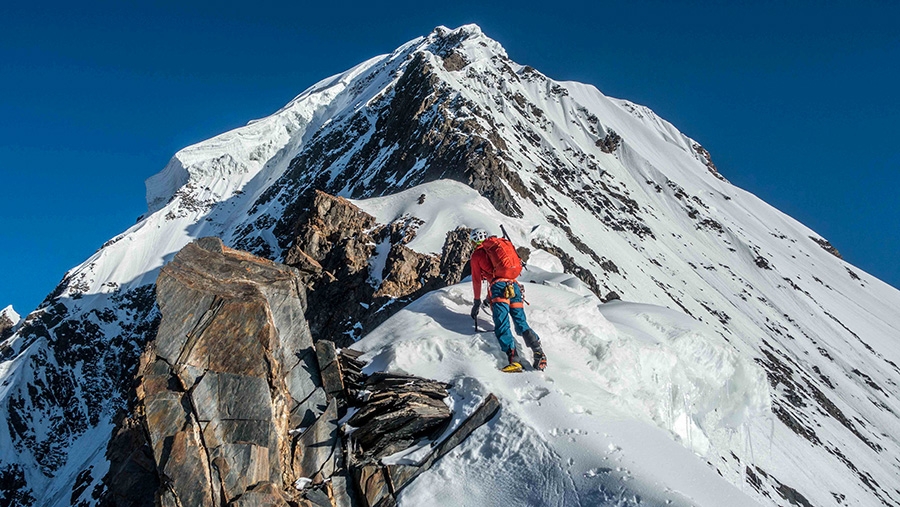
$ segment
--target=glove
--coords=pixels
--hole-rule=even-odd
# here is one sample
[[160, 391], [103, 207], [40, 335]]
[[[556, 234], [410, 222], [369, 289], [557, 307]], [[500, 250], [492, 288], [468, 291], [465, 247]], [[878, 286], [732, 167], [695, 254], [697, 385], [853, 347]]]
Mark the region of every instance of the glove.
[[476, 319], [481, 307], [481, 301], [475, 298], [474, 303], [471, 312], [471, 317], [474, 319], [472, 320]]

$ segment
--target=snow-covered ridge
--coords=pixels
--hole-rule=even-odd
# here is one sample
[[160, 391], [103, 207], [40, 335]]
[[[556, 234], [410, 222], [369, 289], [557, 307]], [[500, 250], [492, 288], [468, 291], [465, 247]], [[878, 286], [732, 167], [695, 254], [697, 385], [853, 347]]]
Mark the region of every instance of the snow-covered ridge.
[[[498, 372], [503, 358], [492, 332], [473, 333], [467, 311], [471, 288], [465, 283], [432, 293], [411, 304], [353, 347], [365, 351], [372, 371], [385, 370], [427, 376], [454, 383], [452, 406], [466, 407], [494, 392], [503, 402], [503, 412], [492, 429], [478, 432], [402, 495], [402, 505], [427, 505], [429, 498], [442, 498], [441, 505], [500, 505], [496, 499], [514, 496], [524, 505], [604, 505], [614, 499], [631, 506], [637, 496], [654, 504], [757, 505], [686, 450], [711, 458], [738, 448], [743, 455], [742, 433], [757, 417], [763, 424], [768, 416], [768, 386], [762, 369], [729, 351], [725, 341], [682, 314], [660, 307], [621, 302], [603, 305], [571, 276], [532, 267], [525, 275], [531, 325], [542, 332], [552, 367], [544, 373], [530, 371], [516, 376]], [[496, 449], [500, 457], [484, 460], [485, 448]], [[392, 457], [390, 461], [403, 462], [414, 450]], [[653, 442], [652, 461], [645, 455], [647, 442]], [[496, 466], [497, 460], [517, 466]], [[559, 280], [576, 282], [573, 289]]]
[[278, 153], [287, 150], [282, 156], [291, 157], [306, 133], [307, 128], [317, 115], [327, 117], [321, 109], [335, 106], [334, 99], [357, 77], [385, 59], [386, 54], [371, 59], [345, 72], [320, 81], [293, 99], [288, 105], [266, 118], [250, 121], [248, 125], [219, 135], [213, 138], [180, 150], [163, 170], [146, 181], [148, 213], [152, 213], [160, 209], [173, 198], [178, 190], [191, 183], [207, 192], [200, 199], [210, 198], [217, 202], [230, 197], [234, 191], [238, 191], [264, 168], [272, 163]]
[[[281, 152], [289, 158], [293, 157], [307, 135], [307, 129], [316, 129], [340, 114], [346, 107], [359, 108], [360, 95], [342, 93], [364, 74], [381, 71], [380, 67], [391, 63], [395, 64], [391, 71], [395, 73], [403, 66], [405, 57], [413, 52], [426, 50], [436, 43], [448, 40], [466, 42], [460, 45], [466, 58], [472, 61], [507, 54], [500, 44], [485, 36], [477, 25], [466, 25], [454, 30], [439, 26], [427, 37], [420, 37], [405, 44], [390, 54], [374, 57], [347, 71], [325, 79], [313, 85], [293, 99], [284, 107], [268, 117], [248, 122], [247, 126], [236, 129], [183, 149], [176, 153], [164, 170], [146, 181], [148, 214], [159, 210], [176, 195], [178, 190], [190, 183], [208, 193], [194, 192], [199, 200], [210, 199], [216, 202], [230, 197], [232, 192], [239, 190], [261, 170], [272, 163], [275, 156]], [[383, 92], [393, 81], [381, 81], [374, 95]], [[281, 175], [277, 171], [270, 171], [269, 178]]]

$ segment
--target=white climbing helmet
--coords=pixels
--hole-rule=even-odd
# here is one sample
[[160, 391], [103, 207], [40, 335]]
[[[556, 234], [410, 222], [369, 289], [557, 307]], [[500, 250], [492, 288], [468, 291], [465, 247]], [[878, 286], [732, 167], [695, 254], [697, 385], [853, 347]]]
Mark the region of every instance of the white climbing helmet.
[[479, 244], [486, 240], [489, 236], [488, 232], [485, 229], [477, 228], [471, 231], [470, 235], [470, 239], [474, 244]]

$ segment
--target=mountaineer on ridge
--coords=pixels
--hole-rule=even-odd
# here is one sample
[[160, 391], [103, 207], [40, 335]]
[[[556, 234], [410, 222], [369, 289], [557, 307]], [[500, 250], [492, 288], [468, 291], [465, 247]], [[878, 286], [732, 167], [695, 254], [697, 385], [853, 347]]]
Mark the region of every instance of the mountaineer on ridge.
[[501, 370], [505, 372], [519, 372], [523, 370], [510, 328], [510, 320], [512, 320], [516, 333], [524, 337], [527, 346], [533, 350], [533, 367], [537, 370], [544, 370], [548, 363], [540, 343], [540, 338], [528, 325], [524, 310], [524, 297], [523, 288], [516, 279], [522, 271], [522, 263], [513, 245], [508, 239], [490, 235], [483, 229], [474, 229], [470, 234], [470, 239], [475, 247], [471, 257], [471, 265], [474, 301], [471, 313], [472, 318], [476, 319], [482, 305], [481, 292], [483, 279], [489, 282], [489, 295], [495, 333], [501, 348], [507, 355], [509, 364]]

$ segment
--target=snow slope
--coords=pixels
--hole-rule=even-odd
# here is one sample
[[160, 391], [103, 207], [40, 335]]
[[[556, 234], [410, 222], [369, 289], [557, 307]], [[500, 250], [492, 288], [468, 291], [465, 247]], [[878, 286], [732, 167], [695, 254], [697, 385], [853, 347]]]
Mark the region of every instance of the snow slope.
[[497, 370], [505, 361], [492, 331], [475, 333], [468, 315], [471, 284], [462, 284], [431, 293], [407, 307], [353, 347], [367, 352], [371, 370], [387, 370], [431, 377], [454, 383], [451, 407], [469, 414], [489, 392], [499, 396], [503, 405], [500, 415], [419, 479], [401, 497], [401, 505], [507, 505], [512, 497], [520, 504], [533, 506], [670, 504], [677, 505], [757, 505], [688, 450], [692, 447], [702, 458], [740, 448], [740, 434], [752, 418], [767, 418], [768, 388], [763, 371], [730, 352], [725, 342], [700, 324], [674, 311], [657, 306], [623, 302], [601, 303], [593, 294], [582, 294], [557, 282], [543, 283], [558, 274], [538, 271], [528, 273], [529, 321], [541, 333], [551, 366], [547, 371], [508, 375]]
[[[508, 505], [511, 497], [523, 505], [756, 505], [752, 498], [717, 474], [705, 461], [735, 451], [748, 459], [751, 452], [744, 440], [752, 425], [765, 426], [771, 422], [769, 387], [762, 368], [735, 353], [726, 341], [707, 326], [679, 312], [655, 305], [616, 301], [604, 304], [574, 276], [563, 272], [558, 258], [536, 249], [520, 279], [525, 281], [529, 324], [540, 334], [551, 364], [547, 371], [508, 375], [497, 370], [506, 362], [493, 333], [489, 315], [481, 314], [478, 333], [468, 315], [472, 293], [471, 281], [430, 293], [398, 313], [352, 347], [365, 352], [369, 372], [385, 370], [439, 379], [454, 384], [449, 405], [456, 410], [456, 425], [490, 392], [502, 399], [503, 412], [402, 493], [400, 505]], [[394, 196], [355, 202], [383, 221], [415, 211], [425, 221], [411, 246], [433, 251], [442, 232], [458, 224], [495, 229], [503, 218], [476, 192], [455, 182], [435, 182]], [[415, 461], [418, 448], [390, 457], [393, 462]], [[423, 193], [428, 197], [422, 206], [408, 198]]]
[[[558, 467], [547, 487], [573, 483], [580, 499], [626, 491], [650, 498], [705, 504], [741, 494], [768, 506], [804, 499], [815, 505], [899, 505], [900, 434], [900, 292], [834, 256], [820, 235], [723, 179], [702, 147], [647, 108], [603, 95], [591, 85], [554, 81], [533, 68], [510, 61], [502, 47], [471, 24], [452, 31], [444, 27], [310, 87], [273, 115], [178, 152], [163, 171], [147, 181], [148, 214], [76, 267], [0, 348], [0, 410], [9, 424], [0, 425], [0, 480], [26, 502], [44, 505], [92, 504], [91, 494], [107, 469], [102, 435], [125, 402], [138, 355], [155, 331], [154, 283], [160, 268], [191, 239], [214, 235], [227, 243], [279, 261], [292, 242], [291, 230], [303, 193], [315, 187], [351, 198], [385, 224], [405, 214], [424, 220], [410, 247], [425, 253], [438, 251], [447, 231], [459, 225], [497, 229], [504, 222], [515, 243], [534, 250], [534, 265], [552, 273], [537, 277], [530, 317], [548, 342], [557, 373], [523, 375], [532, 383], [516, 392], [515, 379], [495, 378], [491, 336], [484, 336], [454, 364], [423, 357], [423, 366], [453, 378], [470, 378], [466, 403], [490, 390], [504, 397], [506, 410], [496, 424], [505, 441], [540, 448], [544, 456], [529, 467]], [[433, 314], [399, 315], [404, 325], [429, 331], [421, 337], [390, 335], [388, 323], [361, 343], [393, 368], [418, 368], [390, 350], [399, 347], [448, 350], [468, 332], [455, 324], [464, 287], [453, 287], [415, 303]], [[445, 477], [496, 469], [504, 451], [488, 438], [467, 457], [446, 461]], [[524, 410], [533, 387], [549, 390], [539, 401], [554, 413]], [[621, 456], [628, 474], [594, 462], [600, 455]], [[608, 291], [617, 291], [627, 303], [597, 304]], [[561, 485], [550, 503], [573, 500]], [[554, 438], [566, 428], [588, 433]], [[412, 487], [409, 503], [428, 493]], [[577, 402], [549, 386], [550, 377]], [[600, 454], [611, 444], [626, 452]], [[666, 498], [666, 487], [687, 496]], [[697, 484], [677, 470], [691, 470]]]
[[[870, 505], [854, 475], [823, 465], [818, 449], [793, 433], [773, 412], [779, 395], [790, 395], [789, 387], [776, 384], [773, 392], [761, 359], [747, 351], [759, 347], [759, 332], [749, 319], [729, 319], [726, 333], [687, 315], [677, 305], [674, 311], [657, 305], [617, 301], [603, 304], [574, 276], [562, 273], [560, 260], [544, 250], [536, 250], [525, 273], [528, 320], [542, 337], [552, 366], [544, 373], [530, 372], [520, 376], [498, 373], [504, 358], [491, 332], [475, 333], [468, 312], [472, 293], [469, 283], [434, 292], [412, 304], [355, 345], [374, 361], [372, 367], [433, 377], [456, 384], [458, 396], [450, 404], [472, 408], [490, 391], [503, 399], [504, 411], [491, 427], [410, 488], [402, 498], [410, 505], [430, 504], [437, 499], [449, 505], [503, 505], [510, 494], [524, 499], [526, 505], [565, 505], [638, 504], [637, 497], [652, 504], [737, 505], [786, 501], [794, 489], [814, 505]], [[423, 252], [438, 252], [440, 236], [457, 225], [485, 227], [497, 234], [502, 223], [519, 246], [547, 236], [552, 227], [540, 216], [515, 219], [498, 214], [482, 196], [458, 182], [439, 181], [386, 197], [355, 202], [384, 223], [409, 214], [424, 220], [410, 246]], [[888, 486], [898, 467], [890, 462], [863, 461], [867, 470], [884, 470], [878, 482]], [[751, 486], [763, 473], [778, 480], [772, 491]], [[828, 427], [824, 416], [815, 426], [823, 436]], [[864, 345], [845, 348], [851, 354], [863, 354]], [[697, 257], [712, 257], [712, 252], [696, 251]], [[839, 502], [832, 492], [845, 495]], [[490, 317], [482, 317], [483, 330]]]

